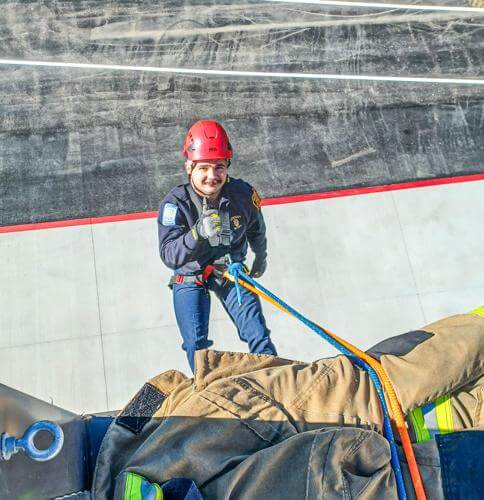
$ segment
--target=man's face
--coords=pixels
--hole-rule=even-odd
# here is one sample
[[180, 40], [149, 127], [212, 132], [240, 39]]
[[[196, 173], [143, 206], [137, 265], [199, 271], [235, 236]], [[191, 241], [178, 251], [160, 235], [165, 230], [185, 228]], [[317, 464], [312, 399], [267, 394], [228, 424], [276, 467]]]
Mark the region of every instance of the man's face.
[[185, 166], [187, 173], [190, 177], [192, 185], [198, 194], [211, 198], [216, 198], [227, 180], [228, 172], [228, 164], [226, 160], [215, 160], [213, 161], [187, 162]]

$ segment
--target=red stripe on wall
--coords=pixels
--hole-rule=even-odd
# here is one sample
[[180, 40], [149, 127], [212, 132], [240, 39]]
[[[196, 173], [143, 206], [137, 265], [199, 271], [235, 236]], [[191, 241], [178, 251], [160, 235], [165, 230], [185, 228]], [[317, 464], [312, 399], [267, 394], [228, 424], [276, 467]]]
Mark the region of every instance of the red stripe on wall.
[[147, 212], [126, 214], [109, 216], [84, 218], [80, 219], [63, 220], [57, 221], [27, 224], [7, 226], [0, 226], [0, 233], [17, 232], [65, 227], [98, 224], [111, 222], [115, 222], [144, 219], [157, 217], [158, 212], [154, 211], [152, 212]]
[[484, 180], [484, 173], [468, 175], [415, 181], [367, 187], [332, 191], [291, 196], [276, 198], [270, 198], [262, 200], [262, 205], [269, 205], [291, 203], [331, 198], [351, 196], [398, 190], [459, 183]]
[[[266, 206], [270, 205], [285, 204], [324, 199], [352, 196], [382, 192], [415, 188], [460, 183], [484, 180], [484, 173], [415, 181], [375, 186], [331, 191], [273, 198], [269, 198], [262, 200], [262, 205]], [[157, 217], [158, 211], [146, 212], [107, 216], [37, 223], [7, 226], [0, 226], [0, 233], [7, 233], [84, 225], [100, 224], [103, 223], [153, 218]]]

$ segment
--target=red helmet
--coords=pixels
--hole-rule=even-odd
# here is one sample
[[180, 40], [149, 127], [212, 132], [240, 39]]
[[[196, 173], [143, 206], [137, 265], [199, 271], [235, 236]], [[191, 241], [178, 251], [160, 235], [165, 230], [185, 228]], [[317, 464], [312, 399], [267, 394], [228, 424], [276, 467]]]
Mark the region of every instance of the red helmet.
[[192, 125], [188, 132], [183, 148], [183, 155], [191, 161], [218, 160], [230, 159], [233, 155], [231, 146], [227, 134], [222, 126], [218, 122], [207, 120], [201, 120]]

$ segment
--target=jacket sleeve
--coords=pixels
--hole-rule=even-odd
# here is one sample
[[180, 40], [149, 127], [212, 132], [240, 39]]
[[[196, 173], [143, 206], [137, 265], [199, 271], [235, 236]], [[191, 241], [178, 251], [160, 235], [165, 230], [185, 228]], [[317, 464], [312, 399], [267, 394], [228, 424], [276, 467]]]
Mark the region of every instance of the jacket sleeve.
[[192, 261], [196, 260], [207, 241], [199, 239], [195, 230], [189, 227], [186, 219], [179, 206], [178, 200], [172, 197], [166, 197], [161, 204], [157, 221], [158, 225], [159, 247], [160, 256], [165, 265], [172, 269], [177, 269]]
[[252, 251], [260, 258], [265, 258], [267, 255], [267, 248], [266, 227], [260, 206], [260, 198], [256, 190], [251, 187], [250, 212], [250, 217], [247, 229], [247, 240]]

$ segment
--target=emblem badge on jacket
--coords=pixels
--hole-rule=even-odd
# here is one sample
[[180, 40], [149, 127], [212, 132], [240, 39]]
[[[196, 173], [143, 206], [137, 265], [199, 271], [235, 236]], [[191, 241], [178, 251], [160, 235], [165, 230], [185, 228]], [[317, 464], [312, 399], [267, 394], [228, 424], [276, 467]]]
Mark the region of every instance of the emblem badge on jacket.
[[241, 218], [242, 220], [242, 216], [241, 215], [231, 216], [231, 221], [232, 225], [235, 230], [239, 229], [242, 225]]

